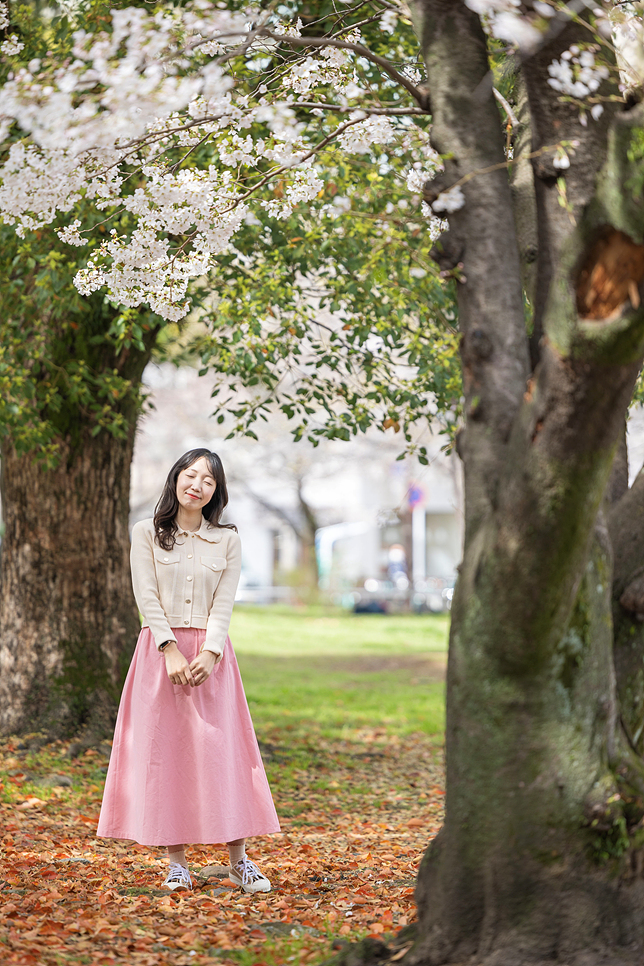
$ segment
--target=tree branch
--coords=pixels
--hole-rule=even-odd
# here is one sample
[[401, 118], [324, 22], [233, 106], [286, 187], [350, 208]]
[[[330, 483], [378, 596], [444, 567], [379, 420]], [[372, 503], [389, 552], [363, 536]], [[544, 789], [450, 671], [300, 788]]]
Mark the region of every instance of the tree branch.
[[414, 98], [425, 113], [431, 113], [429, 97], [428, 93], [419, 88], [393, 66], [390, 61], [374, 53], [361, 44], [315, 37], [296, 37], [284, 35], [263, 29], [261, 34], [281, 43], [285, 43], [297, 47], [333, 47], [354, 52], [380, 67], [390, 77], [406, 90]]
[[[494, 92], [485, 36], [478, 16], [461, 0], [413, 0], [411, 10], [424, 55], [432, 98], [432, 144], [446, 160], [444, 174], [437, 177], [435, 193], [460, 183], [465, 200], [463, 207], [449, 214], [450, 232], [439, 240], [436, 249], [449, 247], [454, 260], [462, 265], [461, 282], [457, 286], [462, 346], [467, 425], [459, 440], [459, 452], [464, 461], [467, 506], [466, 543], [496, 503], [496, 487], [511, 426], [524, 391], [529, 368], [519, 257], [503, 147], [503, 132]], [[458, 57], [454, 56], [454, 37], [458, 37]]]
[[260, 506], [267, 511], [273, 514], [287, 524], [299, 539], [302, 539], [302, 535], [301, 530], [288, 512], [279, 506], [267, 500], [258, 494], [243, 480], [232, 475], [231, 477], [237, 484], [242, 486], [246, 493]]
[[338, 104], [331, 104], [323, 102], [305, 102], [297, 100], [291, 103], [291, 107], [299, 107], [305, 109], [313, 110], [318, 109], [332, 112], [343, 113], [350, 113], [358, 110], [365, 114], [370, 115], [399, 116], [426, 116], [427, 112], [418, 108], [390, 107], [352, 106], [346, 106]]
[[[621, 437], [625, 416], [644, 355], [644, 203], [623, 189], [632, 182], [639, 162], [630, 160], [633, 135], [642, 127], [642, 107], [614, 116], [611, 130], [604, 132], [603, 165], [596, 182], [598, 187], [574, 226], [568, 221], [567, 234], [556, 239], [556, 264], [544, 319], [545, 340], [538, 372], [525, 397], [513, 431], [506, 474], [501, 490], [493, 546], [495, 580], [507, 583], [500, 622], [516, 628], [502, 644], [503, 660], [524, 670], [528, 661], [533, 672], [540, 662], [550, 659], [567, 621], [588, 559], [589, 547]], [[615, 558], [614, 597], [635, 614], [640, 606], [644, 616], [644, 568], [641, 564], [641, 524], [644, 483], [644, 474], [611, 512], [610, 522]], [[588, 280], [593, 279], [595, 301], [588, 307]], [[607, 286], [618, 307], [605, 302], [602, 289]], [[534, 640], [542, 641], [541, 655], [534, 654]], [[635, 639], [627, 640], [625, 650], [634, 653]], [[516, 618], [518, 599], [523, 609], [520, 623]], [[601, 583], [610, 586], [609, 566]], [[594, 173], [598, 155], [588, 161]]]

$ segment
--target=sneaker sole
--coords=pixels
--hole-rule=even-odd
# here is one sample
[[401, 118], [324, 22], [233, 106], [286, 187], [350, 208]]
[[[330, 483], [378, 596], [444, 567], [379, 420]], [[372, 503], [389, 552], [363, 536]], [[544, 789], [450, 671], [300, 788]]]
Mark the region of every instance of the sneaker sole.
[[268, 888], [261, 886], [256, 887], [252, 886], [246, 886], [242, 884], [242, 882], [238, 881], [231, 876], [228, 877], [247, 894], [264, 893], [270, 892], [272, 887], [269, 882]]

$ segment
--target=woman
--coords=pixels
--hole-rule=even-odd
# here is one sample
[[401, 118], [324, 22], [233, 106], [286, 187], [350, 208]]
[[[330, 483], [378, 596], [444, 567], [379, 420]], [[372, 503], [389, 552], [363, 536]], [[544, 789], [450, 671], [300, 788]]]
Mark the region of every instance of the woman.
[[280, 831], [232, 646], [227, 634], [241, 566], [241, 545], [235, 526], [219, 523], [228, 498], [223, 466], [218, 456], [206, 449], [194, 449], [179, 458], [170, 471], [153, 519], [137, 522], [132, 531], [131, 565], [134, 593], [144, 621], [121, 698], [97, 835], [104, 837], [132, 839], [148, 846], [167, 846], [170, 866], [164, 885], [171, 889], [193, 888], [185, 857], [185, 843], [228, 843], [232, 880], [249, 893], [270, 891], [270, 882], [245, 855], [245, 837]]

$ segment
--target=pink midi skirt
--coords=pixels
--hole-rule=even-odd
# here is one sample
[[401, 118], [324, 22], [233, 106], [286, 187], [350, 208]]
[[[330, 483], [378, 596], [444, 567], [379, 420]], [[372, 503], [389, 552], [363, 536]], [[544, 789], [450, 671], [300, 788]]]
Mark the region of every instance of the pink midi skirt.
[[[204, 684], [196, 687], [172, 685], [167, 675], [164, 656], [158, 652], [149, 627], [142, 628], [122, 693], [97, 833], [99, 837], [131, 839], [148, 846], [221, 843], [280, 830], [232, 645], [228, 637], [222, 658]], [[174, 629], [179, 648], [189, 662], [196, 657], [205, 638], [205, 629]]]

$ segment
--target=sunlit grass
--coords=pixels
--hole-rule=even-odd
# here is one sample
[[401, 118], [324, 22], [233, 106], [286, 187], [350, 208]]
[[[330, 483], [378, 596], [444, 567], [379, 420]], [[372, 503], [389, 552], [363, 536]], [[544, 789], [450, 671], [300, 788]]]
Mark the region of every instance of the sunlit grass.
[[349, 737], [359, 729], [384, 727], [389, 732], [404, 734], [419, 732], [440, 736], [444, 727], [444, 697], [443, 676], [447, 644], [448, 620], [443, 616], [333, 614], [329, 616], [310, 609], [236, 607], [231, 625], [231, 636], [237, 654], [253, 718], [260, 735], [275, 728], [288, 730], [299, 736]]
[[386, 615], [370, 614], [358, 615], [342, 611], [328, 613], [321, 608], [293, 608], [277, 605], [270, 607], [257, 607], [238, 605], [234, 607], [230, 633], [236, 650], [245, 654], [276, 656], [301, 656], [366, 653], [446, 653], [449, 622], [447, 615]]

